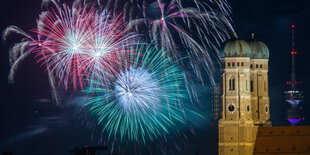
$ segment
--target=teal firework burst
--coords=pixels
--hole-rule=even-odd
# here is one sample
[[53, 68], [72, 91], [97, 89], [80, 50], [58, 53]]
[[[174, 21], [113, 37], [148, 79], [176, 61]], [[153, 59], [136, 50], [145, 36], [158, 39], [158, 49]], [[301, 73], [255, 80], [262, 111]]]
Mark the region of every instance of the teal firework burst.
[[177, 124], [183, 124], [186, 122], [185, 117], [185, 109], [183, 104], [187, 99], [188, 95], [184, 85], [184, 75], [177, 64], [173, 62], [170, 58], [165, 57], [164, 53], [151, 46], [140, 45], [131, 49], [130, 52], [121, 56], [122, 66], [118, 74], [113, 75], [113, 79], [108, 86], [98, 81], [91, 81], [93, 87], [86, 88], [86, 93], [91, 96], [89, 100], [84, 106], [94, 117], [97, 123], [97, 126], [102, 128], [103, 132], [107, 133], [109, 139], [117, 137], [120, 141], [143, 142], [145, 144], [146, 140], [153, 140], [170, 133]]

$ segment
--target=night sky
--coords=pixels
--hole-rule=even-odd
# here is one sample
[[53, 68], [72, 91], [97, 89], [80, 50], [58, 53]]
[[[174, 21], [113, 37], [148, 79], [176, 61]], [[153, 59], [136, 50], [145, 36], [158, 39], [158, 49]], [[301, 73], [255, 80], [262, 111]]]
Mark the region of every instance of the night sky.
[[[1, 91], [0, 108], [0, 118], [1, 122], [0, 131], [0, 153], [4, 151], [13, 151], [17, 153], [39, 153], [70, 154], [67, 152], [77, 146], [94, 145], [88, 141], [87, 131], [79, 130], [76, 122], [67, 116], [71, 112], [66, 109], [60, 109], [53, 105], [50, 101], [49, 87], [46, 75], [43, 68], [36, 64], [34, 59], [30, 58], [23, 62], [16, 76], [16, 81], [14, 86], [8, 84], [8, 74], [9, 70], [8, 51], [10, 46], [16, 41], [18, 41], [18, 35], [5, 42], [2, 39], [0, 44], [1, 50], [1, 66], [0, 87]], [[269, 90], [271, 114], [271, 119], [274, 125], [290, 125], [285, 119], [285, 112], [288, 105], [284, 100], [283, 93], [285, 86], [285, 82], [290, 80], [291, 63], [290, 62], [291, 38], [290, 25], [296, 24], [296, 50], [298, 53], [296, 65], [297, 81], [301, 81], [303, 89], [305, 93], [305, 100], [303, 107], [305, 121], [300, 124], [305, 125], [310, 125], [310, 108], [309, 101], [310, 95], [309, 70], [310, 47], [308, 42], [310, 34], [310, 0], [229, 0], [233, 11], [232, 16], [234, 27], [240, 39], [249, 40], [252, 32], [254, 32], [257, 40], [263, 41], [269, 48], [270, 52], [269, 67]], [[36, 27], [35, 21], [40, 11], [40, 6], [41, 0], [0, 0], [1, 33], [8, 25], [15, 25], [28, 32], [32, 28]], [[189, 137], [188, 145], [184, 147], [184, 154], [193, 154], [198, 150], [201, 155], [216, 151], [216, 136], [214, 131], [217, 129], [207, 120], [197, 130], [196, 135]], [[206, 107], [210, 107], [210, 99], [208, 95], [205, 102]], [[210, 93], [207, 88], [205, 94]], [[210, 109], [205, 111], [210, 114]], [[59, 119], [64, 117], [69, 119]]]

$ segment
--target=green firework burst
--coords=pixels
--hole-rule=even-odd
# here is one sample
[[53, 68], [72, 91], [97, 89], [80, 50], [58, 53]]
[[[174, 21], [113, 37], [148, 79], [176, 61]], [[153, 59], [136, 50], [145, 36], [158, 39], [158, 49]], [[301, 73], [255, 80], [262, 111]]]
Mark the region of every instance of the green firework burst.
[[91, 86], [85, 91], [90, 97], [88, 102], [83, 106], [95, 117], [98, 126], [102, 128], [103, 132], [107, 133], [109, 139], [117, 137], [119, 140], [142, 141], [145, 145], [146, 139], [153, 140], [167, 134], [179, 124], [185, 124], [187, 110], [183, 104], [186, 102], [188, 96], [184, 84], [184, 74], [176, 63], [169, 58], [165, 57], [165, 53], [157, 50], [150, 45], [142, 44], [132, 48], [129, 53], [119, 56], [122, 62], [120, 66], [119, 74], [115, 74], [111, 81], [108, 84], [97, 81], [91, 81]]

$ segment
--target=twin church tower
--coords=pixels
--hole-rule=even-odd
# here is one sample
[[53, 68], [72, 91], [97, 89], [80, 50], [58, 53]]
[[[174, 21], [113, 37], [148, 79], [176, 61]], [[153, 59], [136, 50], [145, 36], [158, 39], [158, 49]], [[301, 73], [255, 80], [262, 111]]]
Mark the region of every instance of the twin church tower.
[[227, 41], [224, 45], [221, 52], [222, 72], [222, 99], [221, 97], [222, 105], [222, 114], [218, 124], [219, 134], [219, 155], [252, 155], [254, 148], [258, 126], [271, 126], [270, 118], [268, 88], [268, 69], [269, 51], [266, 45], [262, 42], [254, 39], [254, 34], [252, 34], [252, 39], [248, 41], [240, 40], [236, 37]]

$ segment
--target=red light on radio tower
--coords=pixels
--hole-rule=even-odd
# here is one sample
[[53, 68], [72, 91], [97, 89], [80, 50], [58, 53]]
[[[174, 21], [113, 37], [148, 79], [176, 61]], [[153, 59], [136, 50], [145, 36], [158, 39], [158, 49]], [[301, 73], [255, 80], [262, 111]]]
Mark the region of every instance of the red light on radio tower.
[[295, 25], [292, 25], [292, 28], [295, 28]]
[[291, 54], [294, 55], [295, 53], [295, 55], [299, 54], [295, 51], [292, 51]]

